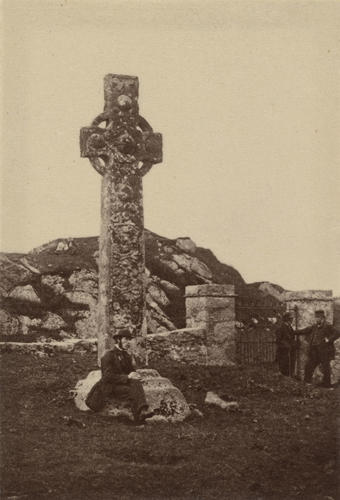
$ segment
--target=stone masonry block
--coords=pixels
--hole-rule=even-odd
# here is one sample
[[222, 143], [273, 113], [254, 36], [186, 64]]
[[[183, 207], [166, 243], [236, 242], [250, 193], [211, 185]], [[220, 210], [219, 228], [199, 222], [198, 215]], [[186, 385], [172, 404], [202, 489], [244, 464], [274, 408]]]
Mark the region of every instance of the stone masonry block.
[[207, 344], [222, 344], [222, 343], [226, 344], [235, 341], [235, 332], [234, 325], [227, 322], [223, 322], [215, 324], [212, 328], [212, 334], [208, 336], [207, 340]]
[[207, 309], [206, 303], [206, 299], [204, 298], [190, 298], [186, 300], [186, 315], [189, 316], [196, 316], [199, 314], [206, 313]]
[[196, 320], [197, 321], [203, 321], [207, 322], [209, 318], [209, 314], [207, 308], [198, 309], [196, 308], [186, 310], [186, 318], [191, 318]]
[[218, 309], [223, 309], [231, 307], [233, 307], [234, 300], [233, 298], [225, 297], [207, 297], [206, 302], [206, 306], [209, 310]]
[[185, 292], [186, 297], [203, 296], [211, 296], [222, 297], [226, 296], [227, 297], [235, 295], [234, 289], [234, 285], [230, 285], [208, 284], [198, 285], [187, 286]]
[[186, 327], [189, 328], [206, 328], [208, 324], [207, 320], [201, 319], [203, 320], [201, 320], [194, 318], [190, 317], [186, 319]]
[[191, 286], [186, 287], [186, 325], [191, 328], [198, 327], [206, 329], [206, 338], [207, 354], [206, 363], [209, 365], [224, 365], [233, 364], [235, 359], [235, 294], [233, 285], [204, 284]]
[[332, 297], [332, 290], [305, 290], [301, 291], [286, 291], [285, 294], [285, 299], [286, 301], [291, 300], [327, 300], [333, 300]]
[[211, 310], [209, 315], [210, 321], [217, 322], [230, 322], [234, 323], [235, 319], [235, 308], [233, 307], [227, 307], [229, 308]]

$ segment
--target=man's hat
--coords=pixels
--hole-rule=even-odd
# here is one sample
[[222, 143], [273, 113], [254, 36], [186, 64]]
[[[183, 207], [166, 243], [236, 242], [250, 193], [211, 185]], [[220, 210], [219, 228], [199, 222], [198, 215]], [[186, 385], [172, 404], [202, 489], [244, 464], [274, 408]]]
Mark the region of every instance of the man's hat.
[[114, 333], [114, 338], [132, 338], [132, 335], [129, 329], [127, 328], [123, 328]]
[[323, 310], [316, 310], [315, 312], [315, 316], [325, 317], [325, 311]]

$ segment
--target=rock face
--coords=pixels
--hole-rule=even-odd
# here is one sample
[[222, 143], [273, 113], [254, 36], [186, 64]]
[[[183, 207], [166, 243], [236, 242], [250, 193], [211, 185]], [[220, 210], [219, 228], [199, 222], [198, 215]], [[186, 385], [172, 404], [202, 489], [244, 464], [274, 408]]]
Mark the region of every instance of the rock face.
[[285, 301], [285, 290], [281, 287], [275, 284], [273, 284], [269, 282], [259, 282], [255, 283], [252, 283], [251, 286], [255, 289], [257, 289], [281, 301]]
[[[162, 377], [156, 370], [148, 369], [139, 369], [135, 373], [139, 375], [142, 384], [147, 405], [148, 405], [148, 411], [154, 415], [146, 419], [146, 422], [158, 422], [162, 421], [175, 423], [182, 421], [190, 415], [190, 408], [181, 392], [171, 383], [169, 379]], [[85, 403], [87, 396], [92, 388], [101, 379], [101, 370], [91, 371], [85, 379], [79, 381], [74, 389], [75, 403], [78, 409], [82, 411], [91, 411]], [[98, 413], [114, 417], [126, 416], [133, 421], [133, 416], [129, 406], [125, 403], [113, 399]]]
[[[0, 259], [0, 316], [2, 340], [18, 340], [33, 341], [42, 336], [59, 340], [63, 338], [89, 338], [96, 337], [96, 322], [98, 291], [98, 237], [58, 239], [33, 250], [26, 255], [20, 254], [1, 254]], [[150, 335], [186, 328], [184, 286], [214, 283], [221, 284], [234, 284], [236, 295], [236, 319], [241, 324], [247, 324], [251, 319], [253, 313], [260, 305], [263, 321], [274, 315], [282, 303], [275, 297], [257, 286], [246, 284], [240, 274], [234, 268], [218, 261], [211, 251], [199, 247], [189, 238], [168, 239], [145, 230], [146, 261], [146, 308], [147, 330]]]

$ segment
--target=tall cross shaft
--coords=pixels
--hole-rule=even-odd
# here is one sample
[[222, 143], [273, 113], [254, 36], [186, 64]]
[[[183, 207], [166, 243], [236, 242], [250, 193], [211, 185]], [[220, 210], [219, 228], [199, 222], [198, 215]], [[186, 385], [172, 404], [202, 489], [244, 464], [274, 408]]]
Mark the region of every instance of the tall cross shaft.
[[98, 353], [99, 361], [106, 350], [113, 347], [115, 335], [123, 329], [128, 329], [133, 338], [133, 349], [137, 355], [142, 356], [143, 338], [146, 333], [145, 316], [145, 258], [142, 178], [154, 164], [162, 161], [162, 134], [154, 133], [151, 127], [138, 113], [138, 78], [129, 76], [109, 74], [104, 77], [104, 112], [94, 119], [91, 126], [82, 128], [80, 132], [80, 142], [81, 156], [89, 158], [92, 165], [102, 176], [101, 205], [101, 227], [99, 243], [99, 289], [97, 319]]

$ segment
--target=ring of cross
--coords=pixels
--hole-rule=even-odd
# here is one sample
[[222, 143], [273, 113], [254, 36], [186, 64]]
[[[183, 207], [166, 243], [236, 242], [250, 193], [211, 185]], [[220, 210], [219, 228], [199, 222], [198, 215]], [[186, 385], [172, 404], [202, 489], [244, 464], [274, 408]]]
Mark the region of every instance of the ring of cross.
[[[117, 156], [124, 157], [114, 147], [112, 151], [106, 151], [105, 155], [94, 156], [89, 158], [90, 162], [93, 167], [100, 175], [104, 175], [107, 170], [113, 166]], [[93, 126], [103, 128], [106, 130], [112, 130], [115, 124], [109, 112], [104, 111], [94, 118], [91, 124]], [[140, 132], [153, 132], [153, 130], [149, 123], [141, 116], [137, 116], [136, 130]], [[140, 175], [143, 176], [152, 168], [152, 162], [142, 161], [137, 170]], [[106, 121], [105, 127], [100, 127], [100, 125]]]

